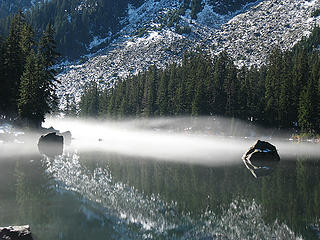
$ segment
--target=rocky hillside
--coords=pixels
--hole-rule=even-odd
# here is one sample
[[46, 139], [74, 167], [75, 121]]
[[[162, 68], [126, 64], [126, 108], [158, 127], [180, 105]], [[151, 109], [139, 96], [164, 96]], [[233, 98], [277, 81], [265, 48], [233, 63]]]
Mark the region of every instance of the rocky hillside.
[[173, 25], [167, 24], [170, 20], [181, 7], [181, 2], [177, 1], [157, 0], [149, 0], [137, 8], [129, 5], [127, 17], [123, 21], [124, 27], [119, 31], [118, 36], [105, 48], [100, 49], [98, 46], [106, 40], [96, 37], [89, 46], [100, 50], [84, 57], [76, 63], [65, 62], [58, 66], [61, 71], [57, 78], [61, 81], [58, 93], [61, 100], [61, 107], [64, 108], [66, 95], [79, 101], [82, 91], [86, 84], [92, 81], [99, 82], [102, 87], [109, 86], [120, 77], [124, 77], [146, 69], [151, 65], [155, 65], [159, 67], [164, 67], [171, 62], [179, 62], [185, 51], [199, 49], [208, 51], [212, 56], [226, 50], [235, 60], [238, 65], [260, 65], [264, 63], [269, 52], [276, 46], [285, 49], [290, 48], [303, 37], [308, 35], [315, 24], [319, 24], [320, 18], [313, 13], [320, 8], [320, 2], [316, 0], [307, 1], [303, 0], [266, 0], [247, 3], [237, 10], [223, 14], [218, 13], [209, 1], [203, 0], [201, 11], [196, 15], [196, 19], [191, 18], [191, 10], [187, 9], [183, 15], [177, 15]]
[[320, 22], [320, 17], [312, 17], [314, 12], [320, 8], [320, 2], [316, 0], [301, 1], [297, 0], [266, 0], [254, 6], [248, 11], [238, 15], [225, 24], [218, 30], [214, 36], [211, 51], [213, 54], [225, 50], [233, 57], [239, 65], [259, 65], [265, 62], [266, 56], [269, 54], [273, 47], [277, 46], [283, 50], [292, 48], [303, 36], [308, 36], [313, 27]]

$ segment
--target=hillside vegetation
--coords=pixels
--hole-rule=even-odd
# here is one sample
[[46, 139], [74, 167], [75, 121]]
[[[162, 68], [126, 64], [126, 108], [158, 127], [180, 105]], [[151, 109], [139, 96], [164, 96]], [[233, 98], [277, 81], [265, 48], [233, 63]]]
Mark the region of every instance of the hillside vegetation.
[[259, 68], [253, 68], [249, 69], [245, 67], [239, 69], [234, 65], [233, 61], [225, 52], [221, 54], [212, 61], [210, 57], [200, 53], [194, 53], [186, 54], [181, 65], [171, 64], [164, 71], [153, 66], [136, 76], [118, 80], [104, 91], [99, 90], [96, 83], [92, 84], [85, 92], [81, 99], [80, 106], [80, 114], [83, 116], [120, 118], [125, 117], [144, 117], [188, 115], [194, 116], [209, 115], [229, 116], [258, 122], [266, 125], [284, 128], [298, 128], [305, 132], [319, 132], [320, 122], [320, 53], [317, 47], [320, 43], [320, 29], [316, 27], [310, 37], [300, 42], [290, 51], [283, 52], [276, 47], [268, 59], [268, 63]]

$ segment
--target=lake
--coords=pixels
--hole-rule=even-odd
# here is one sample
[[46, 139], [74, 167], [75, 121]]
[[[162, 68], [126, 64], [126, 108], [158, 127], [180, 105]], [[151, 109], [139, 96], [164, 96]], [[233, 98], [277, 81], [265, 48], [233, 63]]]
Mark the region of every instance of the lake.
[[[178, 161], [167, 158], [131, 155], [127, 152], [105, 151], [98, 149], [81, 149], [77, 144], [65, 148], [63, 155], [52, 157], [38, 154], [36, 147], [20, 153], [22, 144], [14, 144], [8, 148], [3, 142], [0, 150], [10, 149], [11, 154], [0, 154], [0, 226], [29, 224], [36, 239], [177, 239], [320, 239], [320, 157], [314, 154], [310, 156], [308, 152], [295, 154], [295, 150], [302, 146], [296, 143], [286, 143], [286, 149], [293, 148], [292, 155], [285, 154], [285, 147], [279, 149], [281, 160], [269, 175], [256, 178], [245, 166], [238, 151], [235, 155], [218, 155], [218, 159], [202, 161], [204, 154], [199, 152], [199, 160], [196, 154], [184, 161], [177, 155]], [[319, 145], [309, 144], [307, 149], [319, 149]], [[248, 140], [243, 143], [248, 148], [253, 142]]]

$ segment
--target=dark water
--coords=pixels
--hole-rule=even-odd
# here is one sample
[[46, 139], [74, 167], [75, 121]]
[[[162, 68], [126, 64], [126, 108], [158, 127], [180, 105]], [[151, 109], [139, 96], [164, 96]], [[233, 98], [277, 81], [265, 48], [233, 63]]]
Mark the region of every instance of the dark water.
[[310, 159], [306, 157], [297, 157], [293, 159], [282, 159], [270, 176], [255, 178], [245, 166], [239, 155], [239, 161], [233, 164], [213, 166], [197, 164], [197, 159], [189, 163], [163, 161], [98, 152], [84, 152], [71, 150], [56, 158], [48, 158], [37, 153], [17, 155], [13, 157], [5, 157], [0, 154], [0, 226], [29, 224], [36, 239], [200, 239], [204, 240], [215, 239], [319, 239], [320, 219], [320, 159]]

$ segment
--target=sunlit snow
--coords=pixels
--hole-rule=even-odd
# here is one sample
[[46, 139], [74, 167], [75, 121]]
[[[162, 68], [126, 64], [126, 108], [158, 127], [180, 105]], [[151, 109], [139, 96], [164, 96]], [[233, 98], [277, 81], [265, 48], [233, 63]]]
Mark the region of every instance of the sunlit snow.
[[[151, 65], [161, 68], [172, 62], [181, 62], [184, 52], [198, 47], [215, 55], [225, 50], [235, 59], [235, 63], [239, 66], [245, 65], [249, 66], [262, 64], [274, 46], [278, 46], [283, 49], [289, 49], [304, 36], [309, 35], [313, 27], [320, 22], [320, 17], [312, 18], [311, 15], [314, 10], [320, 8], [320, 1], [285, 0], [281, 1], [271, 0], [262, 0], [246, 5], [242, 9], [227, 15], [218, 15], [206, 1], [202, 12], [198, 14], [198, 20], [191, 20], [188, 11], [180, 20], [181, 26], [190, 26], [191, 34], [176, 34], [174, 27], [161, 26], [160, 20], [172, 11], [179, 8], [181, 2], [177, 0], [162, 0], [158, 1], [148, 0], [138, 8], [134, 8], [132, 4], [128, 6], [128, 16], [123, 22], [123, 28], [119, 33], [119, 37], [113, 40], [109, 46], [86, 56], [90, 58], [82, 64], [60, 65], [62, 71], [57, 77], [60, 82], [58, 93], [62, 109], [66, 104], [66, 95], [78, 102], [84, 87], [88, 83], [93, 81], [99, 83], [102, 88], [112, 86], [111, 81], [134, 74], [146, 69]], [[109, 39], [96, 36], [88, 46], [88, 50], [93, 49]], [[144, 34], [138, 36], [133, 33], [144, 28]]]

